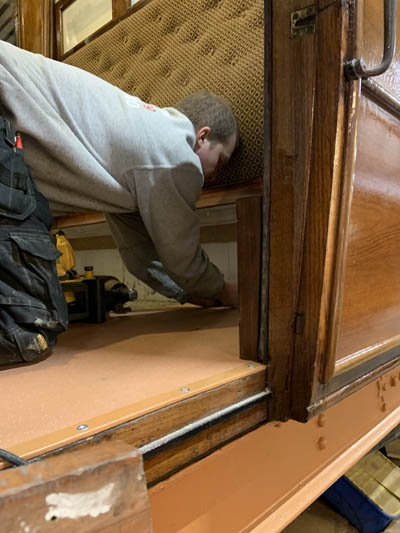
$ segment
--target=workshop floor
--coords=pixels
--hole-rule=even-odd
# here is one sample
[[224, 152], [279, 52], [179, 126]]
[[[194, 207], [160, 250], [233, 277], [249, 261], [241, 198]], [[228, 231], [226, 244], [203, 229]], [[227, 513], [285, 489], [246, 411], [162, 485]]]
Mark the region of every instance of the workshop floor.
[[[351, 525], [348, 521], [333, 509], [321, 498], [317, 500], [286, 528], [281, 533], [357, 533], [358, 530]], [[392, 522], [384, 529], [384, 533], [400, 533], [400, 519]]]
[[[357, 533], [358, 530], [351, 525], [347, 520], [336, 511], [326, 502], [321, 498], [319, 498], [288, 526], [281, 533]], [[400, 467], [400, 438], [386, 446], [389, 457], [391, 454], [395, 455], [389, 458]], [[388, 525], [383, 533], [400, 533], [400, 518]]]
[[324, 501], [321, 498], [317, 500], [286, 528], [282, 532], [287, 533], [357, 533], [357, 531], [347, 520], [334, 510]]

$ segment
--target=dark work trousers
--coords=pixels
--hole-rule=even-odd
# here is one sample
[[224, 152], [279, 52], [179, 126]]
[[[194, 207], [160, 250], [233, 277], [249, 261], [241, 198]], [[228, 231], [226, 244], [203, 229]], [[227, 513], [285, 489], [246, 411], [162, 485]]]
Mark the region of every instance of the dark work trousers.
[[68, 328], [68, 311], [56, 270], [56, 261], [60, 254], [54, 245], [49, 231], [53, 222], [47, 200], [37, 190], [33, 180], [30, 168], [24, 161], [23, 149], [14, 149], [15, 132], [7, 121], [0, 116], [0, 365], [12, 365], [34, 361], [47, 355], [56, 342], [57, 335]]

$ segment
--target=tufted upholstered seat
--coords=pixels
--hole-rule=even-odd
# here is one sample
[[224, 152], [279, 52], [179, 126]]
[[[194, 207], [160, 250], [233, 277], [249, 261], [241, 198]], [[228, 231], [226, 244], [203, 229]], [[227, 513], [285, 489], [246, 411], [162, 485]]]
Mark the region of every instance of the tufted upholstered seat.
[[68, 57], [65, 61], [95, 74], [125, 91], [160, 106], [171, 105], [183, 97], [198, 90], [203, 89], [222, 95], [229, 101], [239, 120], [241, 131], [241, 146], [227, 167], [222, 171], [213, 185], [217, 186], [243, 183], [262, 177], [263, 145], [263, 120], [264, 24], [262, 0], [150, 0], [150, 2]]

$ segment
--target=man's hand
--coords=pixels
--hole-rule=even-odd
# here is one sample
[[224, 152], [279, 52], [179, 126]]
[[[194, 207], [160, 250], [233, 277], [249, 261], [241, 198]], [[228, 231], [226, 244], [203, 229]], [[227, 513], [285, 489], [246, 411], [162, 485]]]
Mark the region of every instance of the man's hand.
[[214, 307], [221, 307], [219, 306], [238, 308], [239, 304], [238, 291], [238, 286], [237, 282], [233, 281], [225, 281], [223, 289], [218, 293], [216, 297], [210, 299], [193, 296], [190, 296], [189, 303], [203, 307], [207, 308]]
[[237, 308], [239, 307], [238, 286], [237, 281], [225, 281], [224, 286], [221, 292], [217, 295], [217, 299], [221, 302], [223, 306]]

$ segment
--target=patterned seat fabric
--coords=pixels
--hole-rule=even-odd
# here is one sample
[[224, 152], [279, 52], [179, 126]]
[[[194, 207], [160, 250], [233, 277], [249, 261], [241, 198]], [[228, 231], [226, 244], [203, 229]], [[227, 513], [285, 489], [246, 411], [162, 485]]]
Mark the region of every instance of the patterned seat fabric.
[[241, 145], [229, 164], [219, 175], [213, 186], [222, 186], [249, 182], [262, 176], [263, 158], [263, 95], [264, 51], [264, 12], [262, 0], [152, 0], [91, 42], [68, 57], [65, 62], [89, 71], [129, 93], [160, 106], [172, 105], [184, 96], [202, 89], [222, 95], [231, 105], [240, 123], [241, 135]]

